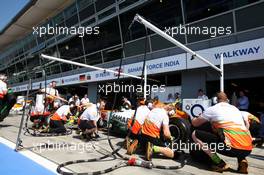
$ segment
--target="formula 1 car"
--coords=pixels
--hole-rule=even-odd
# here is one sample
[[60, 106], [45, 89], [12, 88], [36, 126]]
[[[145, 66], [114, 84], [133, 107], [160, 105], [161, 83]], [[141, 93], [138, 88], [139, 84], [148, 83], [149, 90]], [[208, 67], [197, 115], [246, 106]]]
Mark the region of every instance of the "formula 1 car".
[[32, 101], [33, 100], [29, 100], [25, 101], [25, 96], [17, 96], [16, 102], [12, 108], [10, 112], [17, 114], [21, 113], [23, 110], [24, 105], [26, 102], [26, 109], [28, 109]]
[[[182, 142], [186, 142], [189, 140], [191, 132], [191, 125], [187, 118], [180, 117], [177, 115], [172, 115], [171, 117], [170, 115], [170, 120], [169, 125], [170, 131], [174, 139], [174, 143], [181, 141]], [[130, 110], [125, 110], [117, 112], [113, 112], [111, 118], [109, 114], [109, 121], [111, 129], [112, 132], [117, 133], [120, 135], [126, 136], [128, 130], [127, 125], [128, 120], [132, 118], [134, 114], [134, 112], [136, 111], [128, 109]]]

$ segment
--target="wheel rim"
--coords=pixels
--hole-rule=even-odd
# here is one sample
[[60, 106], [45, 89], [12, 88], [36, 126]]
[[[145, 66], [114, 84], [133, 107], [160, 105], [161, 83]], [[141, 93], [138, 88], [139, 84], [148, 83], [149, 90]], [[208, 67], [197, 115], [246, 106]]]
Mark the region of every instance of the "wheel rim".
[[169, 125], [169, 127], [171, 134], [174, 138], [173, 142], [176, 142], [180, 140], [180, 133], [181, 135], [180, 131], [179, 127], [178, 127], [175, 125]]

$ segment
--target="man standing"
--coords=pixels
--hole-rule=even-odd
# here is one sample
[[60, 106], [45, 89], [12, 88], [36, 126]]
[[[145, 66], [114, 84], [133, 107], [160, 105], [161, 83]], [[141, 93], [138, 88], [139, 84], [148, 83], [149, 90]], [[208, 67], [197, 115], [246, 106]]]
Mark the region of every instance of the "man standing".
[[[227, 96], [224, 92], [217, 93], [217, 99], [218, 103], [215, 105], [206, 109], [198, 118], [193, 118], [192, 123], [193, 127], [197, 127], [207, 122], [211, 123], [214, 133], [207, 132], [200, 130], [193, 130], [192, 137], [195, 143], [199, 145], [202, 150], [210, 157], [213, 163], [212, 170], [218, 172], [222, 172], [230, 168], [215, 152], [216, 151], [227, 156], [234, 157], [238, 159], [238, 173], [248, 174], [248, 163], [246, 157], [251, 153], [252, 147], [252, 138], [248, 129], [245, 125], [244, 120], [242, 116], [240, 111], [234, 106], [229, 104]], [[218, 147], [214, 150], [209, 146], [212, 144], [222, 145], [222, 148]]]
[[237, 106], [239, 110], [243, 111], [247, 111], [249, 107], [249, 100], [247, 96], [246, 96], [244, 91], [241, 90], [239, 93], [239, 97], [240, 96], [237, 101]]
[[43, 93], [46, 93], [46, 105], [47, 105], [54, 109], [58, 109], [60, 104], [60, 99], [59, 101], [60, 96], [58, 91], [59, 90], [55, 89], [56, 85], [56, 81], [51, 81], [53, 82], [49, 83], [49, 86], [50, 87], [41, 89], [42, 94]]
[[173, 103], [177, 104], [181, 104], [182, 102], [180, 96], [180, 95], [177, 91], [174, 95], [175, 102]]
[[76, 106], [80, 106], [81, 102], [78, 95], [76, 93], [74, 96], [73, 102], [74, 101]]
[[166, 103], [171, 103], [175, 102], [175, 99], [174, 99], [172, 94], [171, 93], [169, 94], [168, 95]]
[[199, 89], [198, 92], [198, 97], [197, 98], [199, 99], [208, 100], [208, 97], [207, 97], [202, 89]]

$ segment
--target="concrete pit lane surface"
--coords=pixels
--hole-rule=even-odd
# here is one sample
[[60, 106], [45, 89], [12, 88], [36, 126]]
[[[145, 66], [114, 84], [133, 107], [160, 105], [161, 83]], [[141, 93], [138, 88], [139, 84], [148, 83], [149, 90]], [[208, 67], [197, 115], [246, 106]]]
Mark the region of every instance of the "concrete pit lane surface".
[[[1, 166], [0, 169], [0, 174], [6, 174], [8, 168], [10, 169], [9, 174], [18, 170], [20, 175], [24, 173], [20, 171], [16, 168], [20, 166], [19, 161], [30, 159], [26, 161], [32, 161], [35, 166], [34, 168], [29, 167], [32, 171], [27, 172], [23, 174], [42, 174], [44, 170], [50, 173], [56, 173], [56, 169], [58, 164], [68, 161], [83, 159], [88, 159], [100, 157], [111, 152], [112, 151], [107, 140], [107, 134], [101, 130], [99, 133], [101, 137], [96, 141], [83, 142], [73, 130], [72, 135], [48, 137], [35, 137], [28, 135], [21, 134], [22, 144], [25, 148], [17, 153], [13, 151], [12, 146], [7, 148], [5, 144], [14, 145], [16, 141], [20, 123], [21, 115], [15, 114], [10, 114], [4, 121], [0, 123], [0, 137], [1, 147], [5, 147], [5, 152], [11, 155], [15, 155], [21, 158], [12, 160], [18, 163], [12, 163], [11, 167]], [[142, 175], [152, 174], [153, 175], [172, 175], [176, 174], [181, 175], [205, 175], [216, 174], [210, 171], [203, 165], [193, 161], [189, 160], [187, 164], [182, 169], [174, 170], [149, 169], [138, 167], [123, 167], [106, 174], [117, 175], [121, 175], [126, 174], [131, 175], [135, 174]], [[75, 164], [68, 166], [63, 170], [79, 173], [81, 173], [102, 170], [120, 163], [122, 160], [115, 156], [96, 162]], [[248, 158], [249, 166], [249, 174], [254, 175], [264, 175], [264, 147], [260, 148], [254, 148], [251, 154]], [[181, 164], [176, 161], [164, 158], [155, 155], [152, 163], [167, 166], [173, 166]], [[230, 164], [232, 169], [237, 170], [237, 163], [236, 159], [220, 155], [223, 160]], [[120, 138], [116, 135], [111, 135], [112, 142], [117, 148], [125, 138]], [[228, 175], [239, 174], [235, 172], [230, 171], [222, 173]], [[0, 161], [1, 162], [7, 161], [7, 156], [1, 156]], [[125, 154], [127, 150], [121, 149], [120, 153]], [[134, 156], [144, 157], [144, 155], [139, 153]], [[38, 171], [32, 170], [35, 168], [40, 170]]]

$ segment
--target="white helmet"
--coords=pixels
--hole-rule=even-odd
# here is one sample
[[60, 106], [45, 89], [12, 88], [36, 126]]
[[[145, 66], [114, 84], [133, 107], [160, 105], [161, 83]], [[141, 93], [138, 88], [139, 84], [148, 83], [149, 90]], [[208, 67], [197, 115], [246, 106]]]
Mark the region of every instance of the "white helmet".
[[216, 96], [212, 98], [212, 105], [214, 105], [218, 103], [217, 97]]
[[7, 76], [4, 74], [0, 74], [0, 80], [5, 81], [7, 80]]

